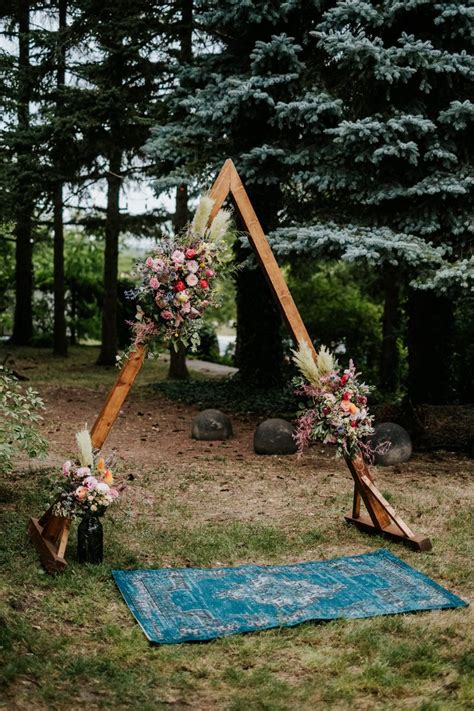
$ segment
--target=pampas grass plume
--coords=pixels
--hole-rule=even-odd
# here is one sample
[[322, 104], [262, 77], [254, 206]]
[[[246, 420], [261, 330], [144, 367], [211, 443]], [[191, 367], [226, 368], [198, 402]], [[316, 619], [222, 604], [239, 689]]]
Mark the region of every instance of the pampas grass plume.
[[231, 212], [225, 209], [221, 209], [217, 214], [213, 220], [209, 229], [209, 236], [210, 240], [214, 242], [218, 242], [223, 239], [228, 231], [231, 218]]
[[319, 350], [316, 361], [318, 370], [321, 376], [327, 375], [335, 370], [335, 361], [332, 355], [328, 349], [323, 345], [322, 345]]
[[93, 457], [92, 442], [91, 437], [86, 425], [84, 429], [76, 433], [76, 439], [79, 455], [79, 461], [82, 467], [91, 467], [93, 464]]
[[209, 218], [214, 204], [214, 200], [205, 194], [201, 198], [198, 204], [192, 223], [192, 228], [194, 232], [202, 236], [203, 236], [206, 230]]
[[293, 361], [296, 365], [305, 379], [311, 384], [316, 386], [320, 386], [320, 374], [311, 349], [305, 341], [301, 341], [298, 345], [298, 349], [293, 351]]

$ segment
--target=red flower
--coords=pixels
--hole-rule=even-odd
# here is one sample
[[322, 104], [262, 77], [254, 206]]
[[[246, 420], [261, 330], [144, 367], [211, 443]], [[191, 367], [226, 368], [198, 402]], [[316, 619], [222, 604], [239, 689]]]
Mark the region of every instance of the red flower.
[[186, 258], [188, 259], [192, 259], [196, 256], [197, 252], [195, 249], [189, 248], [188, 248], [185, 253]]
[[209, 287], [208, 281], [204, 279], [201, 279], [199, 283], [201, 288], [206, 289], [210, 288]]
[[174, 290], [177, 292], [184, 291], [186, 288], [186, 284], [182, 281], [181, 280], [175, 283]]
[[341, 378], [341, 384], [343, 385], [349, 380], [349, 376], [348, 374], [344, 374]]
[[342, 396], [342, 400], [345, 401], [349, 400], [351, 396], [351, 393], [346, 391], [347, 392], [344, 392]]
[[329, 407], [324, 407], [323, 410], [323, 414], [327, 416], [331, 412], [331, 408]]
[[356, 428], [357, 426], [357, 422], [353, 420], [350, 423], [352, 428]]

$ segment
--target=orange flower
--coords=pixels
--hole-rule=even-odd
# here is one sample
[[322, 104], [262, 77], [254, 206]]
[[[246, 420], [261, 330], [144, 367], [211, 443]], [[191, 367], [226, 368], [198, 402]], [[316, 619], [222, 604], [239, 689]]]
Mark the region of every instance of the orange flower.
[[356, 415], [359, 413], [359, 409], [353, 402], [349, 403], [349, 411], [352, 415]]
[[113, 484], [113, 475], [111, 470], [109, 469], [107, 469], [104, 474], [102, 478], [104, 482], [110, 486]]
[[97, 463], [97, 468], [100, 472], [101, 471], [105, 469], [105, 462], [104, 458], [100, 457]]

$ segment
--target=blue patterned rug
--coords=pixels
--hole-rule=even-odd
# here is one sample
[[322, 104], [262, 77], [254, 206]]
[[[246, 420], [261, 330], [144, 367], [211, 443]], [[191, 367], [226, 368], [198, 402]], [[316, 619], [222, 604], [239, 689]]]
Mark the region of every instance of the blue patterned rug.
[[202, 641], [233, 634], [285, 626], [293, 626], [309, 620], [329, 620], [339, 618], [362, 618], [371, 616], [466, 606], [465, 602], [386, 550], [382, 549], [372, 553], [324, 561], [278, 566], [249, 565], [208, 569], [190, 568], [147, 570], [113, 571], [114, 578], [127, 604], [149, 640], [154, 643], [176, 643], [190, 641]]

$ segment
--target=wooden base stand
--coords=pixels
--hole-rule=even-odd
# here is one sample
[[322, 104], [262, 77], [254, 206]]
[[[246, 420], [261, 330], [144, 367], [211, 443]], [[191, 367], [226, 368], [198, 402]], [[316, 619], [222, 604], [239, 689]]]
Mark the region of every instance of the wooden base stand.
[[28, 531], [30, 538], [37, 550], [42, 564], [47, 571], [51, 573], [59, 572], [63, 571], [67, 564], [64, 558], [71, 524], [71, 520], [67, 518], [55, 516], [50, 507], [39, 520], [35, 518], [31, 518], [29, 522]]
[[[347, 522], [355, 525], [362, 530], [368, 533], [382, 535], [392, 540], [403, 543], [414, 550], [423, 551], [429, 551], [432, 547], [430, 539], [422, 535], [416, 534], [408, 527], [381, 493], [375, 485], [366, 462], [360, 456], [353, 460], [347, 458], [346, 462], [354, 480], [354, 494], [352, 515], [344, 516]], [[368, 516], [360, 513], [361, 498], [363, 500], [368, 512]]]

